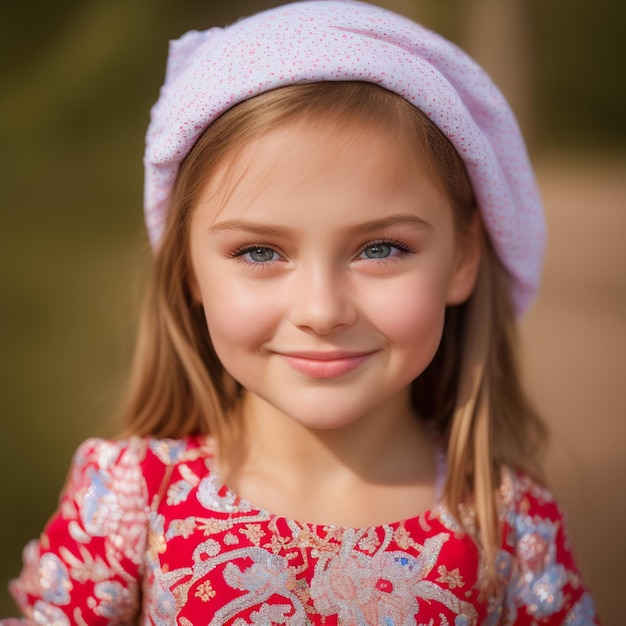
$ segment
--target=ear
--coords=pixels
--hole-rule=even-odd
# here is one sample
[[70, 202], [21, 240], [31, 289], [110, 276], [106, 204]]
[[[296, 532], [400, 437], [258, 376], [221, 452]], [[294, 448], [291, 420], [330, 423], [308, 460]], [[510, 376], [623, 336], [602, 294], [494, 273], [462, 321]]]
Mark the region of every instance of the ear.
[[457, 233], [455, 263], [448, 287], [446, 304], [451, 305], [459, 305], [469, 298], [475, 286], [482, 254], [483, 227], [479, 212], [475, 211], [470, 224], [461, 232]]

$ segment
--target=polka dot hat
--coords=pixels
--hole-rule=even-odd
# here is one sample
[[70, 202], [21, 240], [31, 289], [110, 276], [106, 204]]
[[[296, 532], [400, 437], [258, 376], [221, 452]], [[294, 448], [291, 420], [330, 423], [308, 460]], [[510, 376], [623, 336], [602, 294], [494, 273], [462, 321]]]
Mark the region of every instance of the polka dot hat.
[[483, 70], [458, 47], [408, 19], [384, 9], [353, 0], [313, 0], [289, 4], [251, 16], [225, 28], [189, 32], [170, 44], [165, 82], [152, 112], [146, 140], [145, 163], [145, 218], [151, 242], [157, 248], [162, 236], [172, 189], [180, 163], [204, 130], [220, 115], [235, 104], [272, 89], [296, 83], [325, 81], [365, 81], [375, 83], [400, 95], [425, 113], [451, 141], [465, 163], [493, 246], [512, 277], [512, 295], [516, 313], [521, 314], [534, 299], [539, 285], [545, 240], [545, 223], [537, 185], [515, 117], [503, 96]]

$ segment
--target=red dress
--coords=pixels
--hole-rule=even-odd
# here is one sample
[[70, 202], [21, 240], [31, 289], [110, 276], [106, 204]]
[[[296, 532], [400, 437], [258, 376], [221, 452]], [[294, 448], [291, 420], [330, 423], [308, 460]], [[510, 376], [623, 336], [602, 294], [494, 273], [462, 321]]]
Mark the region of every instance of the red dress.
[[548, 491], [525, 475], [506, 471], [501, 485], [503, 533], [497, 560], [498, 584], [490, 594], [481, 589], [479, 554], [475, 544], [442, 503], [414, 519], [362, 529], [307, 524], [275, 516], [240, 499], [220, 482], [212, 466], [213, 450], [203, 439], [161, 440], [135, 438], [124, 442], [89, 440], [77, 451], [59, 508], [38, 540], [26, 546], [24, 571], [9, 587], [27, 619], [2, 622], [65, 625], [103, 624], [268, 626], [272, 625], [413, 626], [529, 625], [542, 624], [585, 626], [598, 623], [591, 598], [582, 584], [567, 541], [560, 512]]

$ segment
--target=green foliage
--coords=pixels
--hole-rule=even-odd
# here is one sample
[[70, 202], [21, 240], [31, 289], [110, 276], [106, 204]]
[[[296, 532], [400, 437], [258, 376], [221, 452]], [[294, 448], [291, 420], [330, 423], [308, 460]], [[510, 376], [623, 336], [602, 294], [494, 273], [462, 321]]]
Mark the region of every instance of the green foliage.
[[536, 68], [538, 83], [538, 103], [543, 137], [548, 145], [566, 147], [607, 147], [623, 151], [626, 146], [626, 84], [623, 67], [626, 56], [626, 39], [623, 34], [626, 23], [626, 4], [617, 0], [601, 0], [597, 2], [573, 2], [565, 0], [537, 0], [534, 4], [534, 24], [536, 35]]

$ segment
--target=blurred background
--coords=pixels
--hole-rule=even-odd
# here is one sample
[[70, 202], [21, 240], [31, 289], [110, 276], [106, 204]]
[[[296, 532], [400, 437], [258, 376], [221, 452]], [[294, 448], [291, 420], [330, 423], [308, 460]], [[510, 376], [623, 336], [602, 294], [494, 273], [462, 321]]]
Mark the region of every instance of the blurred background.
[[[0, 394], [0, 618], [16, 614], [4, 584], [20, 571], [23, 544], [37, 535], [54, 508], [74, 449], [86, 436], [113, 434], [111, 419], [121, 398], [131, 353], [141, 286], [149, 255], [141, 214], [143, 141], [150, 107], [156, 99], [164, 72], [168, 40], [190, 30], [225, 24], [251, 12], [282, 3], [259, 0], [231, 0], [227, 3], [190, 0], [59, 0], [55, 2], [4, 0], [0, 5], [0, 147]], [[530, 389], [553, 434], [546, 462], [548, 479], [567, 512], [575, 550], [605, 625], [623, 625], [622, 595], [626, 584], [626, 489], [626, 243], [626, 83], [624, 79], [626, 4], [616, 0], [576, 3], [563, 0], [380, 0], [377, 4], [398, 11], [438, 31], [470, 51], [494, 77], [515, 108], [528, 140], [545, 200], [550, 235], [543, 288], [537, 304], [522, 322], [525, 372]]]

